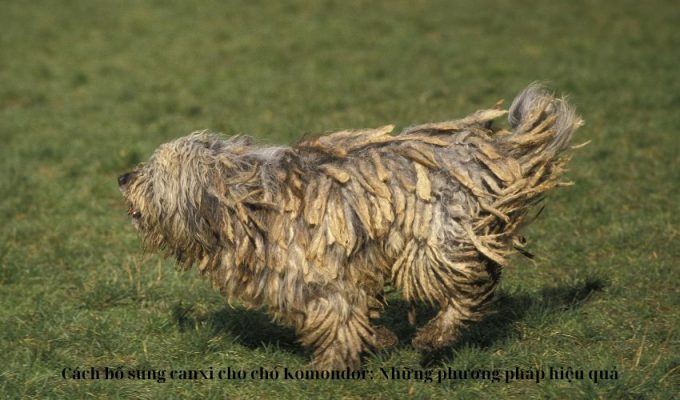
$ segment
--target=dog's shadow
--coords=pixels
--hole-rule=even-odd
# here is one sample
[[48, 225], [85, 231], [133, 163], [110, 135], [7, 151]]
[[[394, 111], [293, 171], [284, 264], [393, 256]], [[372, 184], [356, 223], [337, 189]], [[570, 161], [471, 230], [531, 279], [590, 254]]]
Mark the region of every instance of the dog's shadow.
[[[452, 358], [455, 352], [469, 346], [483, 349], [488, 349], [507, 339], [517, 335], [519, 331], [515, 324], [519, 321], [526, 320], [530, 325], [534, 319], [545, 320], [546, 316], [555, 316], [562, 312], [578, 308], [587, 302], [593, 295], [606, 287], [606, 283], [603, 279], [592, 277], [573, 284], [554, 287], [547, 287], [534, 294], [500, 292], [494, 304], [490, 307], [489, 314], [479, 322], [471, 323], [463, 329], [457, 341], [450, 346], [431, 352], [421, 352], [421, 364], [425, 367], [433, 367]], [[420, 306], [416, 309], [417, 317], [415, 326], [409, 325], [407, 321], [408, 305], [402, 301], [391, 303], [386, 313], [381, 319], [384, 325], [390, 328], [399, 338], [400, 344], [410, 344], [411, 340], [416, 333], [418, 327], [422, 326], [435, 315], [437, 310], [430, 307]]]
[[196, 325], [208, 326], [209, 334], [213, 336], [227, 334], [234, 342], [251, 349], [273, 347], [301, 355], [306, 352], [298, 343], [295, 331], [291, 328], [275, 324], [268, 315], [259, 310], [248, 309], [241, 307], [231, 307], [227, 306], [217, 311], [202, 314], [193, 311], [191, 306], [184, 306], [180, 304], [174, 306], [172, 314], [180, 330], [192, 329]]
[[[452, 357], [456, 351], [468, 346], [472, 346], [487, 349], [519, 332], [512, 326], [518, 321], [534, 316], [551, 315], [579, 307], [589, 300], [593, 294], [603, 289], [606, 285], [605, 281], [599, 278], [589, 278], [583, 281], [570, 285], [544, 288], [537, 294], [514, 293], [510, 294], [501, 292], [487, 317], [466, 327], [454, 344], [441, 350], [422, 353], [422, 364], [427, 367], [437, 365]], [[251, 349], [272, 347], [300, 355], [308, 353], [299, 344], [293, 329], [281, 326], [272, 322], [270, 317], [260, 311], [226, 307], [218, 311], [199, 315], [193, 312], [191, 308], [177, 304], [173, 310], [173, 316], [181, 331], [199, 324], [208, 324], [213, 335], [228, 334], [237, 343]], [[409, 345], [418, 327], [423, 325], [436, 314], [436, 309], [418, 304], [416, 311], [417, 319], [414, 327], [408, 323], [408, 304], [401, 299], [389, 300], [383, 316], [375, 323], [385, 326], [397, 335], [400, 345]]]

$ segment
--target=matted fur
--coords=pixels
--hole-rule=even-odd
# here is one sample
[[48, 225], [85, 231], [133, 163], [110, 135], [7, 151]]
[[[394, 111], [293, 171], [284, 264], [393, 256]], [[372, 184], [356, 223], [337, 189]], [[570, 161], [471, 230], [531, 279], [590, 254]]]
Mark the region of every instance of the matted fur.
[[567, 149], [573, 132], [582, 122], [564, 100], [555, 98], [537, 85], [531, 85], [514, 100], [509, 111], [510, 131], [493, 127], [491, 121], [508, 113], [500, 109], [483, 110], [459, 120], [415, 126], [391, 136], [392, 126], [375, 129], [341, 131], [302, 142], [294, 146], [261, 147], [245, 136], [226, 138], [201, 131], [160, 146], [148, 162], [118, 179], [131, 213], [147, 247], [168, 251], [185, 267], [195, 266], [229, 299], [239, 299], [250, 306], [265, 306], [276, 320], [294, 326], [303, 344], [314, 348], [314, 367], [321, 369], [358, 368], [362, 351], [376, 344], [376, 331], [368, 319], [378, 315], [380, 294], [386, 281], [391, 281], [407, 302], [424, 301], [440, 307], [439, 313], [418, 332], [412, 343], [421, 348], [438, 348], [453, 342], [463, 323], [479, 319], [493, 296], [502, 268], [519, 243], [518, 232], [529, 210], [545, 191], [557, 185], [567, 158], [561, 154]]

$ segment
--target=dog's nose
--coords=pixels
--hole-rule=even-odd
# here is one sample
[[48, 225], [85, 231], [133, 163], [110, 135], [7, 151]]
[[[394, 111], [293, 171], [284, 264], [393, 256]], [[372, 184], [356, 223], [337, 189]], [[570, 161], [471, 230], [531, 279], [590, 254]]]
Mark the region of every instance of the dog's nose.
[[118, 181], [119, 187], [122, 187], [126, 185], [129, 181], [131, 174], [132, 173], [126, 173], [122, 175], [121, 174], [118, 178]]

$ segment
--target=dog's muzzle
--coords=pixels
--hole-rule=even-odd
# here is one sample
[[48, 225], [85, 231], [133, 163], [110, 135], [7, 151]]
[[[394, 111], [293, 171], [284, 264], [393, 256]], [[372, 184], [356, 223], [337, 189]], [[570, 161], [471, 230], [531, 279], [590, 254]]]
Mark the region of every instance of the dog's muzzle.
[[[132, 173], [126, 173], [119, 176], [118, 181], [119, 188], [124, 194], [130, 181], [133, 175]], [[141, 212], [135, 209], [133, 205], [131, 204], [128, 209], [128, 215], [133, 216], [131, 217], [138, 220], [141, 216]]]

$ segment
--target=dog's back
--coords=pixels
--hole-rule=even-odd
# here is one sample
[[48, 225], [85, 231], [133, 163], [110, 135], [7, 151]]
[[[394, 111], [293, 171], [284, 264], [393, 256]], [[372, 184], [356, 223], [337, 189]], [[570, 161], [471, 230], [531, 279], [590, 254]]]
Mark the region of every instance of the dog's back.
[[[453, 239], [452, 247], [471, 246], [486, 258], [500, 265], [507, 265], [506, 255], [512, 252], [511, 244], [528, 211], [546, 191], [557, 185], [568, 157], [561, 155], [568, 147], [573, 131], [583, 123], [564, 100], [553, 97], [538, 85], [531, 85], [515, 98], [509, 112], [510, 131], [493, 127], [493, 120], [508, 113], [498, 109], [479, 111], [464, 119], [416, 126], [405, 130], [396, 136], [390, 135], [393, 126], [362, 130], [337, 132], [300, 143], [295, 149], [308, 167], [308, 173], [316, 176], [322, 183], [312, 182], [305, 191], [303, 205], [305, 221], [314, 227], [320, 223], [330, 196], [341, 196], [337, 204], [349, 204], [350, 224], [345, 231], [339, 222], [330, 224], [328, 229], [349, 254], [353, 253], [359, 239], [384, 241], [386, 254], [392, 259], [403, 250], [403, 242], [411, 238], [425, 240], [448, 224], [447, 233], [437, 233], [441, 238]], [[358, 231], [364, 233], [362, 238], [345, 236]]]

